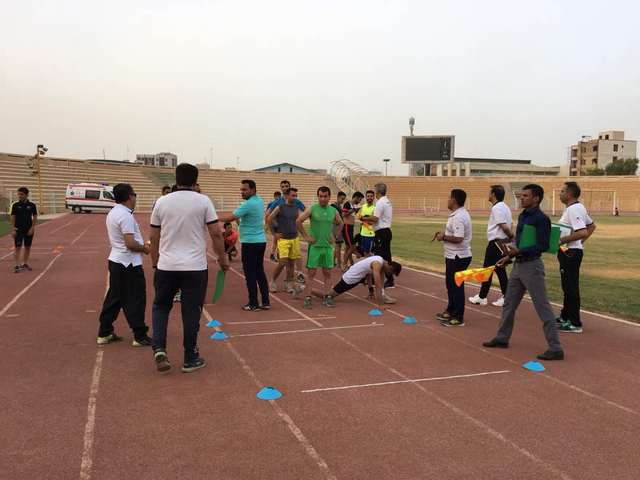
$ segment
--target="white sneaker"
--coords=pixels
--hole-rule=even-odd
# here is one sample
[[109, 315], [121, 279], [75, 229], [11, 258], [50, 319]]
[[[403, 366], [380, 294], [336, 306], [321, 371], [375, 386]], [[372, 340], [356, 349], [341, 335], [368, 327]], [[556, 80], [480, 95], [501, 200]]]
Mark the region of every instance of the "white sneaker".
[[499, 307], [503, 307], [504, 305], [504, 298], [502, 295], [499, 299], [493, 302], [492, 303], [493, 306]]
[[271, 281], [269, 285], [269, 289], [271, 293], [277, 293], [278, 291], [278, 289], [276, 283], [273, 281]]
[[394, 304], [398, 301], [396, 299], [388, 296], [389, 295], [383, 294], [383, 298], [384, 304]]
[[284, 288], [285, 292], [290, 293], [290, 294], [295, 292], [295, 289], [293, 283], [295, 282], [291, 281], [287, 281], [285, 280], [284, 284]]
[[487, 305], [488, 302], [486, 298], [480, 298], [479, 295], [474, 295], [476, 296], [470, 297], [468, 298], [469, 302], [473, 304], [480, 305]]

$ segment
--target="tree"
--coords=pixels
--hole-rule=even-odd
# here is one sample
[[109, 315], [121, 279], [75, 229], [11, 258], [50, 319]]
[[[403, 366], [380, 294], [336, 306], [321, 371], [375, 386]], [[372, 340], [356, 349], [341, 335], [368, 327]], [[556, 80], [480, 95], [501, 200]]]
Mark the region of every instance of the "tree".
[[586, 170], [585, 174], [589, 176], [604, 176], [605, 174], [605, 170], [601, 169], [596, 167], [588, 170]]
[[609, 164], [605, 168], [605, 175], [635, 175], [637, 171], [638, 167], [638, 158], [632, 159], [623, 159], [615, 160]]

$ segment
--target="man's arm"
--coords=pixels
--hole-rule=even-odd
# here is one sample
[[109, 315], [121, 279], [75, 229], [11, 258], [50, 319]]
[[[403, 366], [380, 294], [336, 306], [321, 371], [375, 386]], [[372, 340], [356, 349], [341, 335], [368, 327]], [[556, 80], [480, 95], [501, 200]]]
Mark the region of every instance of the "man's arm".
[[207, 228], [212, 241], [213, 249], [217, 257], [219, 265], [221, 270], [226, 271], [229, 269], [228, 259], [225, 254], [225, 248], [223, 235], [221, 230], [217, 223], [208, 223]]
[[12, 214], [11, 217], [11, 236], [15, 238], [17, 236], [17, 232], [15, 226], [16, 219], [16, 215]]
[[510, 227], [505, 223], [501, 223], [497, 225], [500, 227], [500, 228], [507, 236], [510, 240], [514, 237], [514, 235]]
[[148, 254], [150, 253], [150, 247], [147, 245], [138, 243], [134, 238], [134, 234], [130, 233], [124, 233], [124, 241], [126, 246], [128, 250], [141, 253]]
[[159, 259], [159, 242], [161, 234], [161, 227], [152, 226], [151, 228], [150, 241], [151, 245], [150, 246], [150, 254], [152, 262], [152, 266], [156, 269]]
[[589, 239], [596, 229], [596, 224], [594, 223], [590, 223], [592, 224], [587, 225], [587, 236], [581, 240], [583, 244]]
[[559, 243], [564, 244], [574, 241], [582, 240], [584, 241], [589, 235], [587, 228], [583, 228], [573, 232], [572, 234], [560, 238]]
[[336, 211], [336, 214], [334, 220], [334, 224], [337, 226], [342, 227], [344, 224], [344, 222], [341, 216], [340, 216], [339, 212]]
[[280, 210], [280, 206], [277, 206], [268, 213], [265, 219], [265, 222], [269, 225], [271, 224], [274, 219], [276, 219], [278, 214]]
[[240, 218], [234, 214], [236, 212], [225, 215], [220, 215], [218, 218], [219, 221], [224, 223], [238, 221]]
[[314, 239], [308, 235], [304, 227], [303, 223], [310, 217], [311, 213], [311, 209], [307, 209], [301, 214], [297, 217], [296, 224], [298, 231], [305, 241], [310, 243], [314, 243], [316, 239]]
[[[447, 235], [442, 232], [437, 232], [435, 238], [440, 241], [457, 244], [464, 241], [464, 237], [460, 237], [453, 235]], [[458, 220], [454, 217], [451, 221], [452, 221], [452, 229], [454, 233], [460, 231], [464, 232], [464, 226], [463, 222]]]
[[32, 225], [28, 232], [29, 237], [30, 236], [34, 235], [35, 231], [35, 227], [37, 223], [38, 215], [37, 216], [37, 211], [34, 207], [34, 212], [32, 216]]

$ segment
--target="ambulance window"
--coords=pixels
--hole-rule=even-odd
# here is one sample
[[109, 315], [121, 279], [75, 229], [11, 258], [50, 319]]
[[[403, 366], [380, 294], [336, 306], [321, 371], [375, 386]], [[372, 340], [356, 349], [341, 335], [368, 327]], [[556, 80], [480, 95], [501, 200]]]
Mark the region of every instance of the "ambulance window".
[[90, 199], [99, 199], [100, 197], [100, 191], [98, 190], [86, 190], [85, 193], [85, 198]]
[[103, 198], [107, 199], [114, 200], [114, 199], [113, 195], [109, 192], [107, 191], [103, 191]]

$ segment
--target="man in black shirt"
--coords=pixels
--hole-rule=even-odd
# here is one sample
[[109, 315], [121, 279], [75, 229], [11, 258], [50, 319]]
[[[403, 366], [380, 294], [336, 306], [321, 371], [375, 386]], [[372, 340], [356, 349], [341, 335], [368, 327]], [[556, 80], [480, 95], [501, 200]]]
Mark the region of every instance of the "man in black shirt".
[[[23, 270], [32, 270], [28, 263], [35, 227], [37, 220], [37, 210], [36, 205], [28, 200], [29, 190], [25, 187], [20, 187], [17, 192], [18, 201], [13, 204], [11, 210], [11, 219], [12, 235], [15, 245], [15, 262], [14, 273], [18, 273]], [[20, 252], [24, 244], [24, 252], [21, 264], [20, 260]]]
[[525, 225], [535, 228], [536, 241], [533, 245], [521, 248], [509, 246], [508, 255], [499, 260], [496, 265], [503, 266], [515, 258], [515, 264], [510, 275], [503, 309], [501, 322], [496, 337], [482, 345], [489, 348], [508, 348], [509, 340], [513, 330], [515, 313], [525, 293], [529, 293], [537, 313], [543, 324], [543, 331], [548, 344], [548, 350], [542, 354], [538, 355], [538, 359], [545, 360], [564, 360], [564, 354], [558, 335], [554, 314], [547, 296], [545, 281], [545, 272], [541, 254], [549, 249], [551, 226], [550, 220], [541, 210], [539, 206], [542, 201], [544, 194], [543, 188], [536, 184], [530, 184], [523, 187], [521, 195], [521, 205], [524, 210], [519, 216], [516, 234], [516, 245], [520, 245]]

